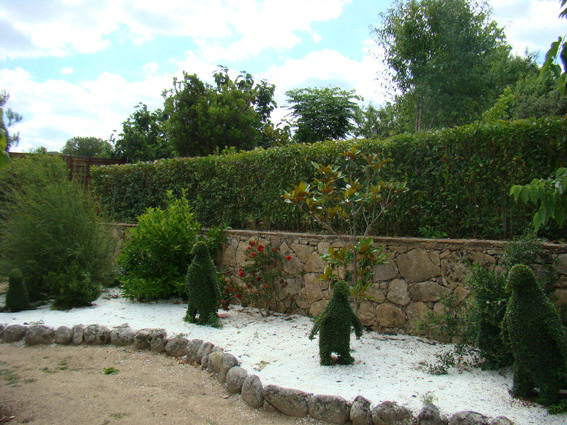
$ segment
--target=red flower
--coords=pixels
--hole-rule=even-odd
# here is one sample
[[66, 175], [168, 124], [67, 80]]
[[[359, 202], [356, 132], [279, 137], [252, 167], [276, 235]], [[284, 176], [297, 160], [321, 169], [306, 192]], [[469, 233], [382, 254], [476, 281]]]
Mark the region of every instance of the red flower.
[[235, 297], [239, 299], [242, 298], [242, 294], [236, 294]]
[[250, 250], [251, 248], [251, 246], [249, 246], [245, 249]]
[[260, 253], [262, 251], [264, 250], [264, 246], [263, 245], [259, 245], [257, 249]]
[[285, 258], [287, 259], [285, 260], [289, 260], [287, 261], [291, 260], [292, 256], [291, 258], [291, 255], [287, 255]]
[[251, 256], [253, 257], [251, 258], [255, 258], [257, 254], [257, 252], [253, 251], [255, 252], [252, 252]]
[[257, 242], [253, 240], [249, 242], [250, 246], [254, 246], [256, 243]]
[[245, 272], [240, 268], [238, 272], [239, 276], [242, 277], [245, 275]]
[[267, 289], [269, 286], [270, 285], [266, 284], [263, 286]]
[[261, 281], [262, 278], [259, 276], [255, 279], [258, 281]]

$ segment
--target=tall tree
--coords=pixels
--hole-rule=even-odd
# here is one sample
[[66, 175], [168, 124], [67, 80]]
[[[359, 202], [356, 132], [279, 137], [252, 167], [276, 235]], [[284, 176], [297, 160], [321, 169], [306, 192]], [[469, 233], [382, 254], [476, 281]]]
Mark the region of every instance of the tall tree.
[[23, 118], [19, 113], [15, 112], [10, 108], [5, 108], [10, 96], [6, 90], [2, 90], [0, 93], [0, 108], [3, 112], [2, 113], [0, 122], [1, 128], [0, 128], [4, 133], [6, 145], [6, 152], [19, 143], [19, 133], [10, 134], [8, 128], [21, 121]]
[[356, 101], [363, 99], [355, 94], [355, 90], [342, 90], [336, 87], [330, 88], [306, 88], [290, 90], [285, 93], [288, 99], [290, 114], [294, 122], [295, 131], [294, 138], [299, 143], [311, 143], [328, 139], [345, 139], [355, 128], [355, 119], [358, 106]]
[[[559, 36], [557, 41], [553, 42], [546, 55], [545, 61], [542, 70], [542, 74], [550, 70], [555, 74], [559, 75], [557, 84], [561, 94], [564, 95], [567, 90], [567, 37], [563, 37]], [[567, 18], [567, 0], [560, 0], [562, 9], [559, 15], [560, 18]], [[561, 65], [557, 64], [560, 60]]]
[[276, 105], [273, 99], [275, 86], [263, 81], [256, 85], [250, 74], [243, 72], [233, 81], [229, 76], [227, 68], [221, 67], [213, 74], [215, 85], [211, 85], [203, 82], [195, 74], [191, 75], [184, 72], [182, 81], [174, 78], [173, 89], [164, 91], [165, 105], [164, 111], [168, 116], [166, 127], [166, 133], [177, 154], [181, 156], [201, 156], [210, 154], [225, 147], [234, 147], [247, 150], [258, 146], [263, 141], [263, 130], [269, 123], [269, 118]]
[[67, 141], [61, 152], [66, 155], [107, 158], [111, 156], [112, 147], [108, 142], [96, 137], [73, 137]]
[[173, 157], [173, 149], [166, 138], [165, 131], [166, 114], [160, 109], [153, 111], [149, 111], [147, 105], [140, 103], [135, 107], [135, 111], [130, 116], [122, 125], [122, 131], [114, 142], [113, 156], [117, 158], [126, 160], [128, 162], [149, 161], [159, 159]]
[[386, 62], [393, 71], [393, 80], [399, 92], [398, 99], [413, 107], [406, 112], [413, 116], [414, 131], [465, 124], [477, 118], [496, 98], [494, 82], [498, 77], [489, 73], [496, 59], [509, 56], [503, 32], [489, 16], [489, 9], [486, 3], [477, 3], [473, 0], [398, 0], [393, 7], [381, 15], [381, 24], [373, 30], [377, 43], [384, 49]]

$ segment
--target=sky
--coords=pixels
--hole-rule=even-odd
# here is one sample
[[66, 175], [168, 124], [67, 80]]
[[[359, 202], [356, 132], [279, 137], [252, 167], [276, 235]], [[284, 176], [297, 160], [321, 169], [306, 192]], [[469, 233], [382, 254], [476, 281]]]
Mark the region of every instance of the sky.
[[[276, 86], [275, 99], [278, 105], [271, 118], [277, 123], [288, 114], [285, 92], [290, 89], [310, 87], [339, 87], [346, 90], [354, 89], [364, 100], [364, 104], [382, 105], [389, 99], [385, 81], [386, 69], [371, 31], [380, 23], [380, 15], [395, 5], [393, 0], [31, 0], [0, 0], [0, 90], [6, 90], [10, 96], [7, 107], [23, 116], [23, 120], [9, 129], [10, 133], [19, 132], [21, 141], [12, 151], [28, 152], [42, 146], [49, 151], [60, 151], [68, 139], [76, 136], [109, 139], [113, 133], [121, 131], [123, 122], [133, 113], [138, 102], [146, 103], [151, 111], [163, 107], [162, 91], [172, 88], [173, 78], [185, 72], [196, 75], [202, 80], [212, 82], [212, 75], [219, 65], [228, 67], [235, 77], [241, 70], [252, 74], [255, 81], [265, 80]], [[488, 0], [493, 10], [492, 18], [505, 30], [508, 42], [519, 56], [528, 52], [539, 52], [542, 60], [551, 42], [567, 33], [567, 20], [559, 20], [560, 0]]]

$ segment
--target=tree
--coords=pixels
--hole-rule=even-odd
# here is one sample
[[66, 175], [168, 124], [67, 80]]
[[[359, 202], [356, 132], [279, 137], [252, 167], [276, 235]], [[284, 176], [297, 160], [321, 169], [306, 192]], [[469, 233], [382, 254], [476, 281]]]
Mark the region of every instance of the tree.
[[93, 137], [73, 137], [67, 141], [61, 152], [66, 155], [89, 157], [99, 157], [103, 158], [111, 156], [112, 147], [110, 143], [99, 138]]
[[[567, 90], [567, 38], [559, 36], [557, 41], [552, 42], [551, 46], [546, 55], [545, 61], [542, 70], [542, 74], [551, 69], [554, 73], [559, 75], [558, 82], [558, 88], [563, 96]], [[560, 0], [562, 9], [559, 15], [560, 18], [567, 18], [567, 0]], [[559, 59], [561, 62], [562, 66], [556, 63]]]
[[7, 103], [9, 99], [9, 95], [7, 91], [3, 90], [0, 93], [0, 130], [2, 130], [4, 134], [6, 144], [5, 151], [8, 152], [12, 147], [16, 146], [19, 142], [19, 133], [9, 134], [8, 128], [21, 121], [23, 118], [21, 115], [15, 112], [10, 108], [4, 108]]
[[355, 119], [356, 127], [352, 132], [357, 137], [362, 137], [368, 139], [387, 138], [402, 133], [401, 124], [396, 119], [396, 110], [395, 105], [389, 103], [382, 107], [376, 108], [371, 104], [366, 107], [357, 108]]
[[165, 132], [166, 114], [160, 109], [150, 112], [145, 104], [139, 103], [128, 119], [122, 123], [122, 132], [114, 142], [113, 156], [131, 163], [141, 161], [149, 161], [164, 158], [168, 158], [173, 156], [173, 149], [166, 137]]
[[306, 88], [290, 90], [286, 92], [291, 111], [290, 115], [295, 121], [294, 126], [296, 130], [294, 138], [298, 143], [309, 143], [332, 139], [345, 139], [355, 128], [354, 122], [357, 108], [356, 101], [363, 99], [356, 95], [354, 90], [343, 90], [335, 88]]
[[399, 92], [396, 103], [402, 101], [412, 108], [404, 112], [413, 117], [414, 131], [460, 125], [470, 122], [477, 118], [498, 97], [499, 76], [491, 70], [498, 60], [508, 59], [510, 51], [505, 42], [503, 30], [493, 21], [489, 19], [489, 9], [485, 3], [477, 3], [466, 0], [398, 0], [393, 7], [381, 15], [381, 25], [373, 30], [377, 43], [384, 49], [386, 62], [393, 71], [393, 81]]
[[233, 81], [228, 74], [228, 68], [221, 67], [213, 74], [215, 85], [204, 83], [195, 74], [191, 75], [184, 72], [182, 81], [174, 77], [172, 89], [164, 91], [165, 105], [164, 111], [167, 115], [166, 134], [177, 154], [183, 156], [201, 156], [210, 154], [225, 147], [233, 147], [248, 150], [258, 146], [263, 141], [263, 130], [269, 123], [269, 118], [276, 105], [273, 99], [275, 86], [263, 81], [256, 85], [250, 74], [243, 72]]

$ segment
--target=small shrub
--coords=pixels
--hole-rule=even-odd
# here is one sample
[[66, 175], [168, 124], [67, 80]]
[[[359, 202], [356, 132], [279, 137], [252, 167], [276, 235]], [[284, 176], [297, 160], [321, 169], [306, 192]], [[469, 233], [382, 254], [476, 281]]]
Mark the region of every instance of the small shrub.
[[61, 273], [50, 272], [45, 279], [51, 293], [55, 298], [52, 304], [52, 309], [65, 310], [77, 307], [87, 306], [97, 299], [100, 294], [101, 286], [92, 280], [89, 272], [83, 268], [78, 263], [74, 263]]
[[29, 298], [23, 275], [20, 269], [13, 269], [9, 275], [9, 285], [6, 297], [6, 307], [8, 311], [15, 312], [28, 309], [30, 308]]
[[275, 311], [281, 299], [281, 293], [287, 285], [286, 279], [287, 275], [284, 269], [284, 263], [289, 256], [285, 257], [269, 244], [261, 244], [255, 240], [251, 240], [245, 252], [246, 263], [239, 271], [239, 277], [245, 282], [246, 286], [245, 293], [250, 303], [256, 307], [263, 308], [265, 312]]
[[221, 300], [217, 280], [217, 273], [205, 242], [199, 241], [195, 245], [192, 251], [193, 257], [192, 261], [188, 269], [186, 279], [186, 288], [188, 299], [188, 306], [185, 321], [193, 323], [205, 324], [216, 327], [221, 327], [220, 322], [216, 313]]
[[507, 288], [511, 293], [503, 323], [503, 329], [505, 337], [509, 342], [514, 360], [513, 395], [517, 397], [528, 397], [537, 387], [540, 391], [538, 402], [545, 405], [557, 404], [560, 400], [559, 393], [561, 386], [567, 377], [567, 335], [562, 326], [556, 310], [536, 281], [534, 274], [527, 265], [515, 265], [510, 272], [508, 279]]
[[418, 324], [418, 330], [427, 336], [438, 341], [447, 342], [471, 343], [471, 335], [469, 311], [469, 304], [466, 302], [460, 302], [455, 295], [450, 293], [445, 296], [439, 301], [443, 307], [442, 313], [429, 313], [425, 319]]

